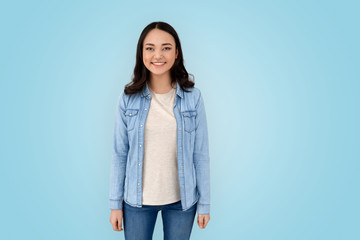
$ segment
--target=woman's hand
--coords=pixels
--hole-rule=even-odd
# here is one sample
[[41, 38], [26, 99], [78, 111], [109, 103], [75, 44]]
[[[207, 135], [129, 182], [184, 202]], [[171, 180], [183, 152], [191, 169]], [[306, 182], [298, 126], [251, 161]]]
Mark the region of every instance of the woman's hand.
[[112, 209], [111, 212], [110, 221], [112, 225], [114, 231], [121, 231], [123, 230], [122, 226], [123, 214], [123, 210], [121, 209]]
[[197, 222], [200, 228], [203, 229], [205, 228], [210, 219], [210, 214], [198, 214]]

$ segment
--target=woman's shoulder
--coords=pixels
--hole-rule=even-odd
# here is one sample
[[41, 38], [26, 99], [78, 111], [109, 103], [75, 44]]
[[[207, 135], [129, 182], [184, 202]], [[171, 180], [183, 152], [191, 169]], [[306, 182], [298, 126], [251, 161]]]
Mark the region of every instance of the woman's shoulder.
[[118, 104], [124, 108], [125, 109], [132, 108], [138, 106], [139, 104], [141, 93], [127, 94], [123, 91], [119, 93], [118, 100]]
[[199, 98], [200, 100], [201, 94], [201, 90], [197, 87], [191, 87], [193, 88], [188, 88], [186, 89], [190, 91], [188, 92], [184, 92], [185, 98], [191, 99], [192, 102], [198, 102]]
[[190, 91], [189, 92], [185, 92], [184, 90], [184, 94], [186, 94], [190, 96], [194, 96], [195, 97], [200, 95], [201, 93], [200, 89], [199, 88], [194, 86], [195, 87], [190, 88], [186, 88], [186, 90]]

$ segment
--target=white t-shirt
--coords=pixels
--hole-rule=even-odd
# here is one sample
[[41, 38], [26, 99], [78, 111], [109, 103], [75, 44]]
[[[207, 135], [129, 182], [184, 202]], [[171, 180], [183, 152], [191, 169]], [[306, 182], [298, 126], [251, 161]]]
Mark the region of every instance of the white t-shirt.
[[142, 204], [147, 205], [163, 205], [173, 203], [181, 200], [178, 174], [177, 151], [177, 125], [173, 110], [175, 102], [176, 86], [169, 91], [169, 92], [162, 94], [155, 93], [148, 87], [152, 97], [148, 114], [145, 124], [144, 136], [143, 185], [143, 200]]

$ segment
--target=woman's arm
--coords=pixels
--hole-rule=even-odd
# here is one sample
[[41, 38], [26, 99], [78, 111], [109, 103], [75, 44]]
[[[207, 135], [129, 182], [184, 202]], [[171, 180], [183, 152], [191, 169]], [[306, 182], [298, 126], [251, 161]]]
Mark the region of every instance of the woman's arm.
[[122, 204], [124, 192], [124, 185], [126, 166], [129, 147], [127, 130], [125, 114], [125, 102], [124, 100], [125, 96], [124, 91], [118, 99], [115, 117], [115, 122], [113, 138], [113, 149], [111, 162], [110, 173], [110, 182], [109, 205], [110, 209], [122, 209]]
[[199, 200], [197, 204], [197, 210], [198, 214], [210, 214], [210, 162], [209, 153], [208, 134], [206, 114], [205, 109], [204, 102], [200, 91], [198, 102], [196, 105], [196, 109], [197, 113], [195, 123], [196, 123], [195, 132], [195, 143], [193, 156], [196, 174], [196, 178], [197, 186], [200, 196]]

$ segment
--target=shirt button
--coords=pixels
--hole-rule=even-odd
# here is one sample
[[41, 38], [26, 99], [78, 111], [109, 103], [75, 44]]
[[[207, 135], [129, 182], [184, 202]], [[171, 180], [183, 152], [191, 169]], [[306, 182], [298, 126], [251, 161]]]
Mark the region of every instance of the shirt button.
[[142, 127], [144, 125], [141, 124], [140, 126]]
[[132, 116], [131, 112], [129, 115]]
[[142, 146], [140, 143], [140, 148]]
[[140, 185], [140, 183], [137, 184]]
[[147, 108], [144, 109], [147, 110]]
[[137, 164], [140, 166], [141, 164], [142, 163]]

